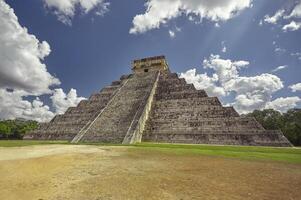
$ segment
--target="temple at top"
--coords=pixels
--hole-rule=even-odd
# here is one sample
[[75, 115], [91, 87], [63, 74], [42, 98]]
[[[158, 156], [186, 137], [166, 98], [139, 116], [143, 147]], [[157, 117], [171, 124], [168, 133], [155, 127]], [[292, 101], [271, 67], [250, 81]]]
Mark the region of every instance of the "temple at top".
[[155, 71], [169, 72], [169, 69], [168, 64], [165, 58], [165, 56], [155, 56], [157, 57], [152, 57], [136, 60], [135, 59], [132, 63], [132, 69], [133, 73], [140, 74], [138, 73], [143, 73]]

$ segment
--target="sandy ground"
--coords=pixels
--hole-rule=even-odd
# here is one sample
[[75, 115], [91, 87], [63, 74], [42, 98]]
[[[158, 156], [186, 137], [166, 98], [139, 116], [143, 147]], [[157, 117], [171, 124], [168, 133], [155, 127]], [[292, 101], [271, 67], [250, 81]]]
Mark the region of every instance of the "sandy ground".
[[37, 146], [6, 148], [0, 148], [0, 199], [11, 200], [103, 200], [116, 199], [120, 200], [133, 199], [170, 199], [175, 200], [208, 199], [232, 199], [263, 199], [280, 200], [301, 199], [301, 165], [274, 162], [250, 161], [236, 159], [195, 155], [178, 155], [171, 153], [164, 153], [154, 150], [130, 147], [108, 147], [86, 146], [56, 145], [48, 145], [44, 146]]

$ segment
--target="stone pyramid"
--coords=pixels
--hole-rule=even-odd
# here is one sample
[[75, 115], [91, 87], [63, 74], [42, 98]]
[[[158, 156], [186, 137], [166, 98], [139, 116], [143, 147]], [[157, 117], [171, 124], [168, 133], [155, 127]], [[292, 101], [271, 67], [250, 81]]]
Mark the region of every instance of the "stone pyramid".
[[38, 129], [27, 134], [23, 139], [54, 140], [68, 140], [74, 143], [81, 142], [119, 143], [130, 144], [145, 141], [150, 142], [171, 143], [209, 144], [232, 145], [277, 146], [292, 146], [280, 130], [265, 130], [254, 118], [242, 117], [235, 111], [233, 107], [223, 107], [217, 97], [209, 97], [204, 90], [196, 90], [192, 84], [187, 84], [184, 79], [178, 77], [177, 73], [171, 73], [166, 60], [164, 56], [159, 56], [132, 61], [132, 74], [121, 76], [120, 81], [114, 81], [111, 85], [104, 88], [99, 92], [91, 95], [89, 99], [81, 101], [77, 107], [71, 107], [62, 115], [57, 115], [48, 123], [40, 124]]

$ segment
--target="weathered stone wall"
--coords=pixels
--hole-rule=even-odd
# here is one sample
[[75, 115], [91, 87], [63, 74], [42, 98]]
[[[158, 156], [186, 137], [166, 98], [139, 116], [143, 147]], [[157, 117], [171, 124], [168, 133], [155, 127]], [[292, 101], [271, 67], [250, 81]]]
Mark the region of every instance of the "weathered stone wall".
[[62, 115], [58, 115], [53, 118], [49, 123], [44, 123], [40, 125], [38, 129], [27, 134], [23, 139], [60, 140], [72, 140], [85, 125], [94, 119], [97, 115], [106, 105], [112, 97], [116, 91], [120, 88], [124, 81], [124, 79], [120, 81], [113, 82], [111, 86], [108, 86], [104, 88], [99, 92], [91, 95], [88, 100], [84, 100], [79, 103], [77, 107], [71, 107]]
[[208, 97], [205, 91], [201, 90], [196, 90], [192, 85], [186, 84], [185, 80], [178, 78], [176, 74], [168, 74], [166, 75], [161, 75], [158, 83], [158, 87], [151, 114], [144, 130], [143, 141], [152, 142], [181, 143], [208, 144], [239, 145], [252, 145], [275, 146], [290, 146], [290, 144], [280, 131], [267, 131], [253, 118], [240, 117], [238, 113], [231, 107], [223, 107], [217, 97]]

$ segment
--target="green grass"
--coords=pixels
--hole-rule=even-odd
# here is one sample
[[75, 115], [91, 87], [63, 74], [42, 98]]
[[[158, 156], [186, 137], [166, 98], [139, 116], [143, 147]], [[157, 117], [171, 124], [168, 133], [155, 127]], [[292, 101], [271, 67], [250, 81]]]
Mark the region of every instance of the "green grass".
[[0, 147], [17, 147], [26, 146], [37, 145], [41, 145], [58, 144], [69, 144], [69, 142], [67, 141], [49, 141], [33, 140], [0, 140]]
[[157, 150], [162, 151], [168, 153], [172, 153], [184, 155], [191, 154], [199, 155], [218, 156], [251, 160], [258, 160], [277, 161], [291, 163], [296, 163], [301, 164], [301, 148], [286, 148], [268, 147], [234, 146], [225, 146], [203, 145], [196, 145], [174, 144], [164, 144], [144, 143], [134, 145], [134, 146], [148, 150]]
[[[269, 161], [278, 161], [282, 162], [291, 163], [301, 164], [301, 148], [288, 148], [266, 147], [240, 146], [227, 146], [205, 145], [181, 144], [166, 144], [144, 143], [132, 145], [113, 144], [107, 143], [80, 143], [77, 145], [86, 145], [109, 146], [131, 146], [133, 150], [156, 151], [181, 155], [195, 155], [218, 156], [232, 158], [252, 160]], [[67, 141], [46, 141], [24, 140], [0, 140], [0, 147], [15, 147], [35, 145], [62, 144], [71, 144]]]

